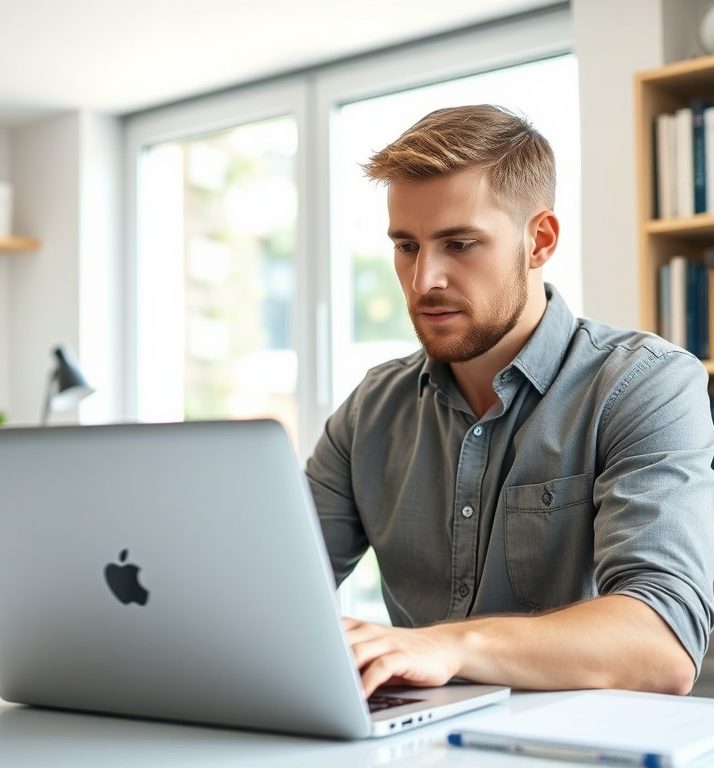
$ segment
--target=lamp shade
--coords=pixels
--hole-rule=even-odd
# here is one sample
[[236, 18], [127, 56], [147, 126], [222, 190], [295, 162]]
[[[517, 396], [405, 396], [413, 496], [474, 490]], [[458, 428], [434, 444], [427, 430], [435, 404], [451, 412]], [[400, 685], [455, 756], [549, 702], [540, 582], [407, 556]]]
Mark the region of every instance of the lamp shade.
[[58, 346], [51, 351], [56, 359], [55, 366], [50, 374], [43, 418], [43, 424], [47, 421], [50, 411], [66, 411], [77, 405], [84, 398], [94, 393], [94, 388], [89, 385], [76, 360], [70, 351], [64, 346]]

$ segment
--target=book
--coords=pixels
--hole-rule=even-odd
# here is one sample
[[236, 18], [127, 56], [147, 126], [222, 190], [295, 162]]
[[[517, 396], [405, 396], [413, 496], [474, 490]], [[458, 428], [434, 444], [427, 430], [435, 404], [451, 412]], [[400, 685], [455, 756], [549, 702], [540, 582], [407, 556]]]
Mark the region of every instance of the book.
[[697, 264], [697, 286], [698, 290], [697, 303], [697, 322], [699, 330], [699, 342], [698, 357], [701, 359], [708, 359], [710, 355], [709, 314], [709, 281], [708, 270], [703, 264]]
[[705, 183], [706, 187], [709, 192], [706, 197], [706, 212], [714, 213], [714, 105], [705, 109], [703, 114], [704, 122], [705, 162]]
[[693, 354], [699, 356], [700, 340], [700, 330], [698, 324], [698, 297], [699, 295], [697, 282], [698, 274], [697, 265], [687, 259], [686, 268], [686, 296], [685, 300], [686, 332], [686, 341], [685, 348]]
[[683, 256], [674, 256], [670, 261], [670, 311], [669, 326], [670, 330], [669, 341], [685, 349], [687, 343], [687, 308], [686, 304], [687, 264], [688, 260]]
[[483, 714], [467, 729], [449, 734], [448, 740], [453, 746], [470, 747], [550, 758], [613, 764], [638, 765], [644, 768], [678, 768], [714, 752], [714, 701], [710, 699], [625, 691], [603, 690], [559, 694], [556, 701], [522, 710]]
[[677, 190], [675, 215], [679, 217], [690, 217], [694, 215], [694, 184], [693, 141], [693, 116], [691, 107], [680, 108], [675, 114], [676, 130], [676, 178]]
[[659, 322], [658, 329], [659, 335], [666, 339], [671, 339], [671, 305], [670, 264], [667, 263], [660, 266], [658, 274], [659, 278], [659, 297], [658, 308]]
[[704, 118], [705, 110], [711, 106], [711, 102], [703, 99], [696, 99], [691, 102], [692, 118], [693, 164], [694, 214], [706, 212], [707, 208], [706, 159], [705, 125]]
[[712, 347], [714, 343], [714, 312], [711, 305], [714, 300], [714, 268], [708, 266], [707, 271], [708, 294], [707, 295], [707, 315], [708, 338], [709, 344], [707, 352], [707, 358], [711, 357], [713, 352]]
[[658, 125], [657, 118], [654, 118], [651, 123], [651, 154], [652, 182], [650, 186], [651, 204], [651, 218], [656, 219], [660, 218], [659, 194], [660, 180], [660, 176], [658, 152]]
[[[656, 210], [661, 218], [670, 218], [675, 216], [676, 190], [676, 152], [674, 116], [663, 112], [655, 118], [656, 148], [656, 156], [657, 201]], [[714, 143], [714, 109], [710, 117], [712, 131], [712, 140]], [[714, 177], [714, 167], [712, 171]]]

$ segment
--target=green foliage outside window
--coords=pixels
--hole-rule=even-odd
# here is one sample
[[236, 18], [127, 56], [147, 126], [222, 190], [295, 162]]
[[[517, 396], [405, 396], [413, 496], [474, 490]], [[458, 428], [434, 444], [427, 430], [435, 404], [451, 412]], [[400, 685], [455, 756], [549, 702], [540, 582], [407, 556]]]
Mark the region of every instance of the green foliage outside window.
[[353, 254], [352, 261], [354, 340], [360, 342], [383, 341], [387, 339], [396, 340], [413, 340], [414, 334], [405, 305], [405, 300], [391, 261], [380, 255]]

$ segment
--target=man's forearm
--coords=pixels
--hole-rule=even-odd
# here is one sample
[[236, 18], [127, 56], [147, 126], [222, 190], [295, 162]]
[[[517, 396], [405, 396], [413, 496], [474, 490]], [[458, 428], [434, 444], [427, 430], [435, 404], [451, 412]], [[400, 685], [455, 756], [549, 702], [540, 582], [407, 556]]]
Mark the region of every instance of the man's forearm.
[[456, 655], [457, 676], [481, 682], [506, 684], [520, 689], [623, 688], [683, 694], [691, 690], [696, 670], [691, 659], [666, 623], [649, 606], [634, 598], [613, 594], [538, 616], [489, 617], [456, 623], [436, 625], [430, 629], [443, 636], [445, 642]]

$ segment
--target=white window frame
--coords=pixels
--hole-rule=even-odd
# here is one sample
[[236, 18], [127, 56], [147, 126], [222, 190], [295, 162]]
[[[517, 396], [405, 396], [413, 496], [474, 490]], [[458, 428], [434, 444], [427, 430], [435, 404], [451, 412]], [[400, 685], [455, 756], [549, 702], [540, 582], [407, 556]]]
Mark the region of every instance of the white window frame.
[[[197, 136], [283, 115], [291, 115], [295, 118], [299, 137], [296, 162], [298, 209], [296, 240], [296, 298], [292, 325], [294, 346], [300, 362], [297, 397], [299, 412], [307, 424], [316, 422], [314, 393], [320, 389], [314, 378], [315, 366], [305, 362], [316, 359], [316, 334], [309, 330], [315, 328], [320, 316], [327, 317], [310, 279], [313, 261], [309, 258], [308, 243], [311, 238], [307, 231], [307, 224], [310, 220], [310, 194], [307, 188], [308, 169], [312, 159], [306, 129], [308, 97], [308, 86], [304, 79], [293, 77], [270, 83], [235, 89], [131, 116], [125, 122], [125, 197], [127, 214], [126, 231], [127, 257], [124, 274], [125, 341], [124, 354], [124, 400], [126, 417], [133, 420], [138, 417], [138, 390], [140, 379], [140, 331], [146, 300], [143, 293], [141, 261], [143, 257], [139, 238], [141, 209], [138, 184], [143, 151], [163, 142], [189, 139]], [[306, 437], [300, 443], [300, 454], [307, 452]]]
[[566, 5], [557, 6], [372, 55], [368, 55], [278, 78], [125, 117], [125, 150], [126, 254], [123, 305], [125, 337], [123, 367], [124, 415], [130, 419], [137, 417], [138, 356], [141, 321], [141, 257], [137, 245], [138, 213], [137, 187], [138, 167], [142, 151], [154, 144], [286, 114], [295, 115], [298, 131], [297, 183], [298, 205], [296, 266], [298, 276], [294, 330], [299, 363], [297, 402], [300, 416], [300, 458], [307, 458], [326, 418], [337, 404], [332, 401], [332, 367], [334, 358], [332, 322], [340, 322], [337, 307], [349, 280], [349, 262], [340, 247], [331, 218], [332, 209], [330, 168], [331, 122], [338, 106], [356, 100], [572, 52], [571, 16]]

